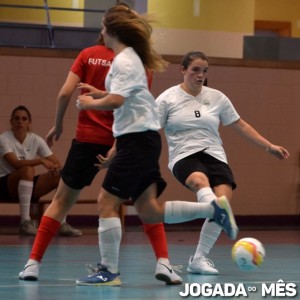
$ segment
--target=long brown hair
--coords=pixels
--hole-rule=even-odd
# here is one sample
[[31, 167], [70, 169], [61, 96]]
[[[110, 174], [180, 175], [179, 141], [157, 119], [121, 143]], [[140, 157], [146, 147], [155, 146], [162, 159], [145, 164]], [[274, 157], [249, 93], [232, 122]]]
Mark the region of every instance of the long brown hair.
[[129, 47], [132, 47], [137, 53], [141, 59], [145, 67], [150, 70], [157, 71], [163, 71], [166, 67], [168, 63], [154, 50], [151, 39], [152, 29], [150, 22], [146, 15], [139, 15], [138, 13], [123, 5], [116, 5], [105, 12], [103, 20], [103, 24], [105, 25], [107, 34], [113, 37], [117, 37], [119, 41]]

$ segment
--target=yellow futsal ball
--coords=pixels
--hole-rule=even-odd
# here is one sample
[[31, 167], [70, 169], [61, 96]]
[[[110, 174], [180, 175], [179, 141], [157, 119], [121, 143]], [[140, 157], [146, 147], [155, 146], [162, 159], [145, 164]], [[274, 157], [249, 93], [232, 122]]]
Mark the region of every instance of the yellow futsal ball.
[[261, 242], [254, 238], [244, 238], [237, 241], [234, 245], [232, 249], [232, 258], [233, 260], [240, 270], [247, 271], [251, 271], [261, 266], [264, 260], [265, 254], [265, 250]]

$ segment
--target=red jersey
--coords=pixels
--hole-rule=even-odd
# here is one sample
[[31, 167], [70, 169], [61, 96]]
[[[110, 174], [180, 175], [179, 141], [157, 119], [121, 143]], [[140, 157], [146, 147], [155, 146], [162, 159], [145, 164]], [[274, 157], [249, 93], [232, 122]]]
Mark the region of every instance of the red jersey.
[[[89, 84], [101, 90], [105, 90], [105, 79], [111, 65], [114, 55], [113, 51], [102, 45], [97, 45], [85, 49], [81, 51], [71, 68], [71, 71], [77, 75], [81, 80], [81, 82]], [[113, 116], [113, 111], [82, 110], [80, 110], [78, 119], [75, 139], [80, 142], [102, 144], [112, 146], [114, 139], [112, 132]], [[149, 89], [151, 87], [153, 72], [146, 71]], [[85, 91], [81, 92], [85, 94]]]
[[[113, 51], [101, 45], [97, 45], [85, 49], [81, 51], [71, 68], [71, 71], [81, 78], [81, 82], [89, 84], [101, 90], [105, 90], [104, 84], [106, 75], [111, 65], [114, 55]], [[102, 144], [111, 146], [114, 142], [114, 138], [112, 134], [113, 112], [109, 111], [81, 110], [79, 113], [75, 139], [80, 142]]]

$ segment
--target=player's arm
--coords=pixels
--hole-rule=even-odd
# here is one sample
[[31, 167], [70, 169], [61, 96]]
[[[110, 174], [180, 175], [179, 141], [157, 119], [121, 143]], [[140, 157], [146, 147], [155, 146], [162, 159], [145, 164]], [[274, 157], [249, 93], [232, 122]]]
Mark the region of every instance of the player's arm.
[[61, 167], [60, 161], [58, 159], [54, 154], [51, 154], [43, 159], [47, 161], [47, 165], [44, 164], [45, 167], [53, 174], [58, 175], [60, 173]]
[[51, 147], [53, 144], [53, 137], [56, 142], [58, 140], [63, 131], [63, 122], [64, 116], [70, 101], [71, 97], [76, 89], [77, 85], [80, 81], [80, 79], [76, 74], [71, 71], [70, 71], [64, 84], [60, 90], [57, 97], [56, 112], [55, 117], [55, 121], [54, 125], [50, 130], [46, 137], [47, 144]]
[[97, 92], [93, 92], [88, 94], [90, 97], [91, 95], [93, 99], [100, 99], [106, 96], [107, 94], [108, 96], [108, 92], [107, 91], [103, 91], [99, 90]]
[[76, 103], [77, 108], [84, 110], [88, 109], [95, 110], [112, 110], [121, 107], [124, 103], [124, 97], [120, 95], [116, 94], [112, 94], [110, 93], [100, 99], [95, 99], [91, 96], [86, 95], [82, 95], [78, 96]]
[[280, 159], [285, 159], [289, 157], [289, 153], [286, 149], [281, 146], [275, 145], [265, 138], [255, 130], [252, 126], [242, 119], [240, 118], [238, 121], [234, 122], [231, 126], [235, 129], [243, 136], [258, 146], [266, 150], [266, 151]]
[[[94, 93], [92, 94], [102, 93], [102, 91], [91, 85], [86, 83], [81, 82], [77, 84], [77, 90], [78, 88], [81, 92], [81, 94], [83, 94], [90, 93], [88, 94]], [[106, 92], [105, 94], [107, 94]], [[99, 98], [101, 98], [100, 96]]]
[[4, 153], [3, 157], [15, 170], [16, 168], [16, 170], [26, 166], [30, 166], [34, 167], [40, 165], [42, 165], [45, 160], [44, 158], [39, 158], [28, 160], [22, 160], [18, 159], [18, 158], [14, 152], [10, 152], [5, 154]]
[[100, 162], [94, 165], [100, 169], [107, 168], [110, 163], [114, 157], [116, 153], [116, 140], [115, 140], [113, 145], [109, 151], [107, 152], [106, 156], [102, 156], [101, 154], [96, 155], [98, 160]]

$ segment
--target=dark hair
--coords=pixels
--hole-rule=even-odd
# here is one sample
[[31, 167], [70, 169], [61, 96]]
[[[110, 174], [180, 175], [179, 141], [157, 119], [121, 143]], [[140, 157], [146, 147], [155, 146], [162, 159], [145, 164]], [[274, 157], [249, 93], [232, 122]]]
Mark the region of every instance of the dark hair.
[[104, 42], [102, 34], [100, 33], [96, 41], [96, 45], [105, 45]]
[[197, 59], [201, 59], [207, 61], [208, 63], [208, 59], [207, 57], [203, 52], [197, 51], [191, 51], [184, 55], [183, 60], [182, 58], [181, 66], [182, 66], [184, 70], [186, 70], [193, 60]]
[[17, 108], [14, 108], [11, 114], [11, 120], [12, 120], [14, 116], [17, 111], [25, 111], [27, 113], [29, 121], [31, 122], [32, 120], [31, 114], [27, 107], [26, 107], [22, 105], [19, 106], [15, 107]]

